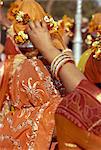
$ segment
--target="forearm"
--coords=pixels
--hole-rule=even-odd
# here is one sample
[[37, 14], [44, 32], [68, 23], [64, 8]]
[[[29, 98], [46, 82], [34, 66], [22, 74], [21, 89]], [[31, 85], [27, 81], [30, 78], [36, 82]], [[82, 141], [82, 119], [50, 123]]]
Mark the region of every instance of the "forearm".
[[[59, 76], [65, 87], [68, 92], [72, 91], [72, 89], [73, 91], [75, 87], [79, 84], [81, 80], [86, 79], [84, 75], [78, 70], [74, 64], [70, 63], [66, 63], [60, 70], [59, 72]], [[42, 53], [48, 61], [50, 64], [54, 59], [55, 57], [61, 53], [60, 51], [53, 47], [51, 47], [47, 50], [46, 50], [43, 52]]]
[[63, 66], [59, 72], [60, 79], [61, 79], [67, 91], [69, 92], [73, 91], [80, 82], [81, 80], [86, 79], [84, 75], [78, 70], [74, 64], [70, 63], [67, 63], [64, 65]]
[[[52, 62], [51, 68], [53, 75], [57, 76], [57, 78], [59, 73], [60, 78], [64, 84], [65, 88], [69, 91], [72, 91], [82, 79], [86, 79], [85, 78], [77, 69], [75, 65], [69, 63], [69, 61], [72, 61], [73, 63], [73, 58], [71, 52], [71, 51], [67, 50], [66, 53], [64, 52], [62, 53], [57, 49], [53, 46], [50, 35], [48, 33], [46, 24], [43, 21], [41, 25], [40, 22], [35, 22], [34, 25], [31, 21], [29, 24], [29, 28], [27, 30], [28, 33], [32, 42], [38, 49], [51, 65]], [[62, 65], [66, 63], [68, 63], [63, 67], [60, 71], [61, 66], [64, 66]], [[68, 54], [67, 51], [69, 52]]]
[[55, 57], [59, 55], [61, 52], [53, 46], [49, 47], [48, 48], [48, 49], [41, 50], [41, 54], [46, 58], [49, 63], [50, 64], [51, 64]]

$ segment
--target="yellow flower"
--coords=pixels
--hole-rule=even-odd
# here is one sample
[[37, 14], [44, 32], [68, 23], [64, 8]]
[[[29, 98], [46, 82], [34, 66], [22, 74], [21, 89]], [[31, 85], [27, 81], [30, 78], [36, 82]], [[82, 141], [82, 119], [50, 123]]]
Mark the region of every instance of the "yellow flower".
[[93, 44], [92, 43], [92, 41], [87, 39], [85, 39], [85, 43], [89, 45]]
[[58, 26], [60, 26], [63, 21], [64, 20], [59, 20], [58, 22]]
[[17, 36], [14, 36], [14, 39], [17, 44], [23, 44], [24, 42], [23, 38], [19, 35], [15, 35]]
[[92, 36], [91, 35], [87, 35], [87, 40], [92, 40]]
[[28, 35], [23, 32], [25, 31], [21, 31], [17, 34], [20, 36], [25, 40], [28, 40]]
[[16, 20], [20, 22], [22, 22], [23, 21], [24, 13], [25, 12], [19, 11], [16, 16]]
[[100, 37], [101, 35], [98, 31], [97, 33], [97, 37]]
[[49, 21], [52, 22], [54, 22], [54, 19], [51, 17]]
[[99, 50], [95, 51], [95, 54], [92, 56], [96, 59], [100, 59], [101, 57], [101, 49], [97, 49]]
[[98, 47], [99, 41], [96, 41], [92, 43], [92, 46], [96, 47], [97, 45]]
[[47, 16], [45, 16], [44, 19], [45, 22], [48, 23], [50, 22], [50, 18]]

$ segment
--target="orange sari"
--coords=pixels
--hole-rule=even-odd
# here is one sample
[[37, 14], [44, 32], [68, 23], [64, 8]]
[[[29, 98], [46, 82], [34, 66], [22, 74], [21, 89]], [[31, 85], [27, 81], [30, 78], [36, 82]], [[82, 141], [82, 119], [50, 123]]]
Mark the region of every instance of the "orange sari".
[[42, 150], [48, 150], [50, 145], [54, 128], [54, 114], [57, 107], [57, 106], [61, 100], [61, 99], [54, 87], [52, 81], [51, 83], [51, 79], [50, 75], [45, 67], [40, 60], [38, 60], [35, 56], [31, 59], [27, 59], [24, 55], [20, 54], [18, 54], [13, 56], [9, 56], [5, 63], [5, 67], [4, 74], [1, 84], [0, 89], [0, 105], [2, 109], [1, 113], [0, 114], [0, 148], [3, 149], [21, 149], [25, 150], [29, 149]]
[[83, 73], [84, 73], [84, 74], [90, 82], [94, 83], [95, 84], [101, 83], [101, 60], [98, 60], [93, 57], [94, 54], [91, 49], [89, 49], [85, 51], [82, 55], [80, 59], [80, 61], [78, 65], [79, 70]]
[[100, 83], [101, 85], [101, 60], [97, 60], [93, 58], [93, 52], [88, 59], [86, 64], [85, 65], [84, 75], [90, 80], [88, 81], [90, 81], [95, 84], [96, 84]]

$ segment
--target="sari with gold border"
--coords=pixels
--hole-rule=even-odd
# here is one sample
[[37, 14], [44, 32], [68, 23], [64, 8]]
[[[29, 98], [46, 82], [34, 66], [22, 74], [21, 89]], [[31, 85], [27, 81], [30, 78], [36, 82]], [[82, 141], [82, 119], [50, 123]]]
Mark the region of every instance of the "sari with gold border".
[[[2, 81], [0, 87], [0, 104], [1, 108], [0, 117], [0, 148], [3, 149], [21, 149], [28, 150], [26, 149], [44, 150], [48, 150], [50, 146], [51, 141], [55, 123], [54, 118], [54, 114], [57, 107], [61, 99], [58, 93], [55, 89], [51, 80], [50, 74], [48, 72], [46, 68], [41, 61], [34, 57], [31, 59], [27, 59], [24, 55], [20, 54], [15, 54], [17, 55], [8, 55], [8, 57], [5, 62], [4, 67], [4, 73]], [[12, 44], [16, 51], [16, 45], [13, 45], [12, 40], [10, 38], [9, 41], [9, 47], [4, 48], [9, 51], [10, 47], [12, 50]]]

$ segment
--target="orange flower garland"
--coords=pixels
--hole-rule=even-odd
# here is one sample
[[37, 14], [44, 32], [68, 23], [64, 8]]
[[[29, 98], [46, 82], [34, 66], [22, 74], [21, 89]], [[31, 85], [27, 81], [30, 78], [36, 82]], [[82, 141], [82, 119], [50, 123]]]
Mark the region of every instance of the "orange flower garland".
[[[61, 42], [62, 42], [62, 37], [64, 34], [65, 31], [70, 38], [73, 34], [71, 31], [72, 27], [73, 27], [74, 21], [68, 17], [66, 16], [64, 16], [62, 20], [56, 21], [53, 18], [53, 17], [47, 15], [44, 11], [39, 5], [39, 4], [34, 1], [35, 2], [29, 2], [34, 6], [31, 6], [31, 9], [33, 9], [33, 8], [38, 11], [33, 12], [33, 19], [32, 17], [31, 11], [29, 7], [25, 9], [26, 3], [20, 0], [16, 0], [16, 2], [12, 3], [11, 7], [8, 12], [8, 19], [10, 19], [12, 21], [14, 33], [13, 35], [14, 39], [17, 44], [23, 44], [27, 42], [30, 42], [28, 36], [25, 32], [26, 26], [28, 24], [29, 20], [40, 20], [38, 21], [44, 20], [46, 22], [49, 32], [53, 39], [54, 39], [54, 36], [57, 37], [55, 38]], [[39, 19], [40, 18], [42, 19]]]
[[86, 43], [87, 43], [94, 54], [93, 56], [95, 59], [100, 60], [101, 58], [101, 33], [97, 31], [97, 32], [90, 34], [88, 34], [86, 40], [85, 39]]
[[91, 22], [89, 23], [88, 30], [88, 34], [86, 40], [85, 39], [86, 45], [87, 43], [94, 54], [93, 57], [98, 60], [101, 60], [101, 13], [96, 13], [96, 14], [92, 16]]

